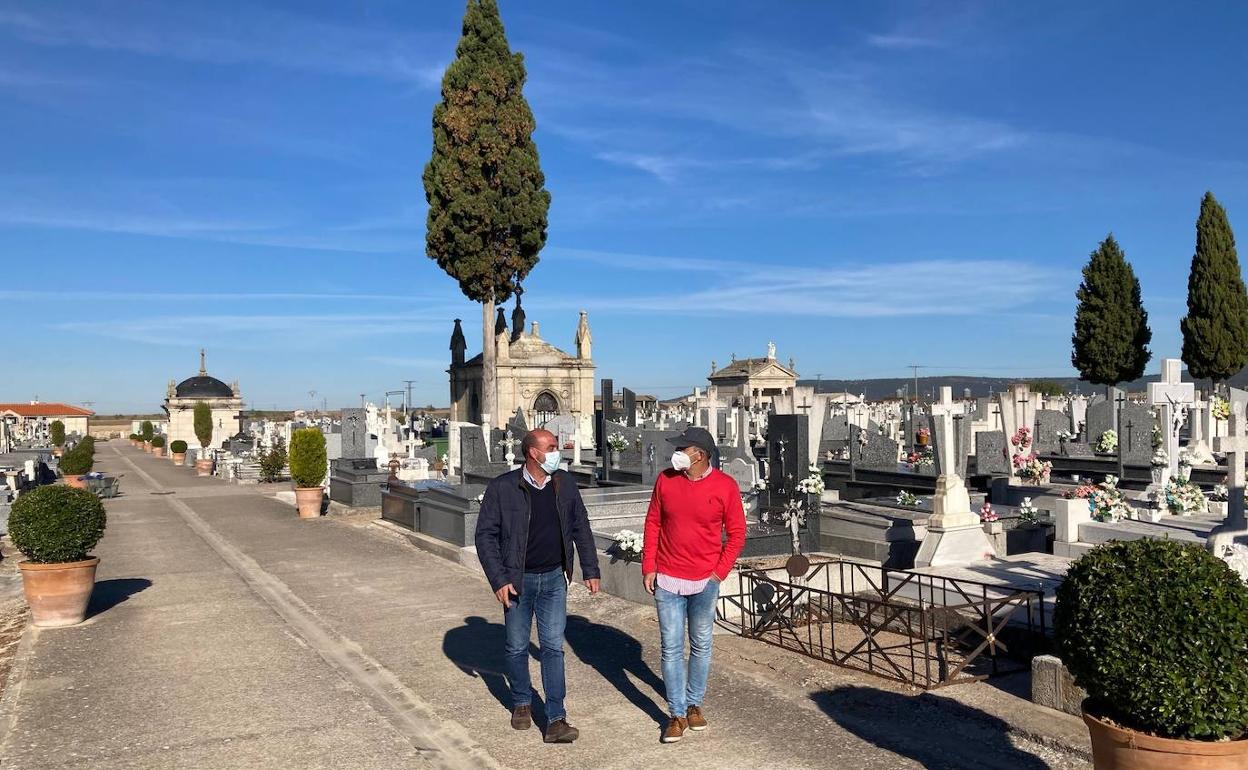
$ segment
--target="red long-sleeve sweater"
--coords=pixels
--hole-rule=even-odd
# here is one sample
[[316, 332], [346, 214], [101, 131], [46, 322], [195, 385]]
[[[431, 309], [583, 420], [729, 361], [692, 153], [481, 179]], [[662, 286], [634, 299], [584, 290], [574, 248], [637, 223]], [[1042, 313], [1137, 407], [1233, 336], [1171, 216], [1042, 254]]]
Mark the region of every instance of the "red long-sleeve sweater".
[[[745, 544], [746, 522], [737, 482], [720, 470], [712, 470], [708, 476], [693, 482], [682, 472], [670, 469], [663, 472], [656, 481], [646, 518], [644, 537], [642, 568], [645, 574], [657, 572], [679, 579], [701, 580], [713, 575], [721, 581], [726, 578]], [[722, 539], [726, 530], [727, 540]]]

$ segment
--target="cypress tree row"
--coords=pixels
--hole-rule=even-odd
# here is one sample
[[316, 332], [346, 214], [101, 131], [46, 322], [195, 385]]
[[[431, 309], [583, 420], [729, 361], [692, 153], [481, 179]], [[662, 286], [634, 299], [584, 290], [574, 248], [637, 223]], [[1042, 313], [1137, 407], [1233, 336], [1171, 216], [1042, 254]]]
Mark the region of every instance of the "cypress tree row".
[[523, 55], [511, 52], [495, 0], [469, 0], [454, 61], [449, 66], [442, 80], [442, 99], [433, 111], [433, 153], [422, 177], [428, 204], [426, 254], [458, 282], [465, 297], [483, 305], [483, 390], [480, 409], [496, 420], [494, 305], [507, 300], [537, 262], [539, 253], [545, 243], [550, 195], [545, 189], [537, 149], [532, 139], [536, 121], [521, 91], [526, 78]]
[[1089, 261], [1083, 270], [1083, 280], [1076, 294], [1078, 301], [1072, 338], [1072, 364], [1080, 373], [1081, 379], [1095, 384], [1112, 385], [1140, 377], [1152, 355], [1147, 346], [1151, 339], [1147, 313], [1142, 305], [1139, 281], [1111, 233], [1091, 254]]
[[1225, 211], [1209, 191], [1202, 200], [1196, 227], [1196, 246], [1188, 279], [1187, 315], [1180, 323], [1183, 338], [1182, 357], [1192, 377], [1211, 380], [1216, 385], [1226, 380], [1248, 365], [1248, 296], [1242, 276], [1232, 232]]

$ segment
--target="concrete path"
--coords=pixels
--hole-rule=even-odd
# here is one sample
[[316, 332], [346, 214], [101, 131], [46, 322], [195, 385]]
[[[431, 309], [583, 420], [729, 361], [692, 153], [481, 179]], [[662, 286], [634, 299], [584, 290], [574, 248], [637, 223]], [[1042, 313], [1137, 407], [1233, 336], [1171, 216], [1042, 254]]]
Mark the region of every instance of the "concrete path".
[[591, 597], [577, 585], [570, 596], [567, 659], [570, 720], [583, 734], [574, 746], [544, 746], [538, 729], [518, 734], [507, 726], [507, 691], [501, 672], [502, 614], [480, 575], [423, 552], [364, 519], [329, 517], [306, 522], [260, 487], [232, 486], [113, 442], [99, 444], [100, 467], [124, 475], [122, 497], [107, 502], [110, 528], [97, 552], [103, 560], [88, 622], [72, 629], [27, 630], [0, 711], [0, 765], [25, 768], [93, 767], [108, 768], [632, 768], [677, 763], [680, 768], [1011, 768], [1086, 768], [1086, 737], [1078, 720], [1043, 710], [989, 685], [977, 684], [919, 695], [747, 640], [719, 636], [706, 710], [713, 728], [671, 747], [656, 741], [663, 712], [654, 610], [605, 596]]

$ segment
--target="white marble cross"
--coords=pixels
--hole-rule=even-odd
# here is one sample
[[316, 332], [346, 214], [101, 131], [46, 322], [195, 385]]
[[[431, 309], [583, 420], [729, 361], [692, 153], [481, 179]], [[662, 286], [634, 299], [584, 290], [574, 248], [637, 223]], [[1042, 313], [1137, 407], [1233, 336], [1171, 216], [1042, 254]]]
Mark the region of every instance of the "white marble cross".
[[941, 475], [956, 476], [958, 467], [957, 448], [957, 422], [954, 415], [962, 412], [962, 406], [952, 401], [951, 386], [941, 386], [940, 391], [940, 400], [929, 407], [934, 422], [939, 425], [935, 441]]
[[1187, 405], [1195, 402], [1195, 387], [1193, 383], [1185, 383], [1181, 381], [1181, 361], [1177, 359], [1163, 359], [1161, 370], [1161, 381], [1148, 384], [1148, 403], [1159, 411], [1164, 448], [1168, 455], [1171, 477], [1177, 475], [1179, 446], [1179, 430]]
[[1245, 528], [1244, 492], [1246, 478], [1245, 463], [1248, 458], [1248, 435], [1245, 431], [1245, 417], [1241, 410], [1233, 406], [1229, 422], [1229, 435], [1215, 439], [1216, 450], [1225, 453], [1228, 467], [1227, 484], [1229, 493], [1228, 502], [1227, 528], [1241, 530]]

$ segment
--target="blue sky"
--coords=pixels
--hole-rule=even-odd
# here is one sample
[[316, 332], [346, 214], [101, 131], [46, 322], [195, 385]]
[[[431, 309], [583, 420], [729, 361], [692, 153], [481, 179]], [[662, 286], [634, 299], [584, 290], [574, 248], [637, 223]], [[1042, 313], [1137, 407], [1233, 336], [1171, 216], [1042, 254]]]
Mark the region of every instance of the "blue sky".
[[[1240, 228], [1248, 227], [1245, 149], [1248, 9], [1229, 1], [1191, 9], [1171, 3], [647, 2], [501, 2], [511, 45], [526, 54], [539, 149], [553, 200], [548, 245], [526, 286], [525, 307], [546, 338], [571, 350], [578, 309], [589, 310], [600, 375], [666, 397], [703, 383], [712, 359], [762, 354], [769, 339], [809, 377], [905, 376], [914, 362], [938, 371], [1025, 376], [1069, 373], [1069, 336], [1079, 268], [1104, 234], [1114, 231], [1141, 278], [1158, 358], [1177, 354], [1198, 201], [1211, 188]], [[467, 319], [471, 352], [479, 348], [479, 313], [424, 254], [422, 172], [441, 72], [453, 55], [463, 11], [462, 2], [0, 2], [0, 248], [5, 265], [0, 317], [11, 344], [0, 368], [0, 399], [93, 400], [97, 411], [155, 409], [169, 380], [195, 373], [198, 347], [208, 347], [210, 373], [240, 383], [255, 408], [307, 406], [310, 391], [340, 407], [416, 380], [416, 400], [444, 404], [451, 318]]]

